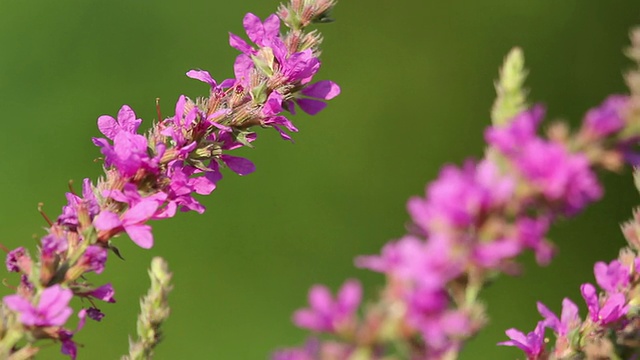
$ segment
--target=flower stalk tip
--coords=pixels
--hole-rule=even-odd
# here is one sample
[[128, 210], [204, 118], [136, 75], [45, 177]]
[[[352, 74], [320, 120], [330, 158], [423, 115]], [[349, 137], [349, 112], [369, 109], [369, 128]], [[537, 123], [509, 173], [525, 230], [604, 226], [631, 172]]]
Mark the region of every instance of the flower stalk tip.
[[137, 330], [138, 340], [130, 340], [129, 354], [121, 358], [121, 360], [138, 360], [151, 359], [155, 347], [159, 344], [162, 339], [161, 325], [166, 321], [170, 313], [168, 301], [168, 295], [172, 288], [171, 282], [172, 274], [169, 270], [167, 262], [163, 259], [159, 257], [153, 257], [149, 271], [149, 276], [151, 280], [151, 286], [146, 296], [141, 299], [141, 311], [138, 318], [137, 325]]
[[491, 115], [492, 123], [497, 126], [505, 125], [507, 121], [527, 108], [526, 100], [527, 92], [523, 87], [526, 78], [528, 73], [525, 67], [524, 58], [524, 54], [521, 48], [515, 47], [507, 55], [500, 70], [500, 75], [498, 80], [495, 85], [497, 96], [492, 109]]

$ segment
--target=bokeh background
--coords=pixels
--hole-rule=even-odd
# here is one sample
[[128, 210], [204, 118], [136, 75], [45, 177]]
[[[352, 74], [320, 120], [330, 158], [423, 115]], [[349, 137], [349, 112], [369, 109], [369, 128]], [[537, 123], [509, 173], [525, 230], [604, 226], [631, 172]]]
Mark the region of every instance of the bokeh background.
[[[80, 359], [116, 359], [127, 350], [127, 336], [134, 333], [139, 298], [148, 288], [146, 269], [153, 255], [165, 256], [175, 274], [171, 317], [165, 328], [166, 339], [158, 349], [156, 359], [266, 359], [273, 349], [302, 343], [305, 333], [291, 325], [290, 314], [305, 305], [308, 286], [321, 282], [335, 289], [348, 277], [362, 278], [368, 296], [374, 296], [383, 282], [382, 276], [352, 267], [354, 255], [376, 253], [386, 241], [402, 236], [407, 219], [405, 199], [423, 193], [425, 183], [436, 176], [443, 162], [459, 163], [469, 156], [482, 156], [483, 132], [494, 96], [493, 83], [504, 55], [514, 46], [524, 47], [530, 74], [531, 100], [545, 102], [552, 118], [565, 118], [576, 124], [588, 108], [599, 103], [608, 94], [626, 91], [620, 73], [631, 64], [622, 55], [629, 27], [640, 23], [640, 5], [637, 1], [505, 0], [432, 2], [412, 0], [390, 2], [342, 1], [334, 11], [335, 23], [320, 26], [326, 37], [320, 78], [332, 79], [342, 85], [342, 95], [317, 117], [301, 115], [293, 118], [300, 129], [293, 144], [282, 141], [274, 131], [260, 131], [255, 149], [242, 152], [256, 163], [258, 172], [244, 178], [228, 172], [213, 195], [201, 201], [209, 208], [205, 215], [185, 214], [155, 225], [156, 246], [150, 252], [138, 248], [123, 236], [117, 242], [127, 261], [111, 256], [104, 276], [90, 278], [97, 283], [111, 281], [117, 290], [117, 304], [102, 306], [108, 316], [100, 323], [90, 322], [76, 338], [84, 347], [80, 349]], [[165, 114], [170, 115], [178, 95], [204, 96], [208, 87], [183, 75], [192, 68], [208, 69], [216, 79], [231, 77], [235, 51], [228, 46], [227, 31], [243, 34], [241, 19], [247, 11], [264, 17], [275, 10], [278, 1], [0, 1], [0, 107], [3, 113], [0, 134], [0, 204], [1, 242], [9, 248], [27, 244], [33, 247], [45, 224], [35, 209], [41, 201], [50, 217], [58, 216], [69, 180], [95, 179], [102, 171], [94, 159], [100, 155], [89, 139], [97, 135], [96, 118], [103, 114], [115, 115], [122, 104], [129, 104], [148, 125], [155, 116], [154, 101], [158, 96]], [[495, 346], [509, 326], [531, 331], [538, 319], [534, 301], [541, 300], [556, 311], [565, 295], [581, 302], [578, 286], [592, 279], [593, 262], [613, 259], [624, 242], [618, 228], [640, 201], [628, 171], [618, 175], [604, 175], [607, 191], [605, 198], [575, 219], [558, 224], [550, 235], [561, 247], [554, 264], [539, 269], [529, 256], [525, 257], [526, 272], [519, 278], [503, 278], [484, 293], [492, 320], [488, 328], [465, 348], [462, 359], [523, 359], [520, 351]], [[44, 348], [41, 358], [61, 359], [57, 345]], [[10, 284], [18, 278], [5, 275]]]

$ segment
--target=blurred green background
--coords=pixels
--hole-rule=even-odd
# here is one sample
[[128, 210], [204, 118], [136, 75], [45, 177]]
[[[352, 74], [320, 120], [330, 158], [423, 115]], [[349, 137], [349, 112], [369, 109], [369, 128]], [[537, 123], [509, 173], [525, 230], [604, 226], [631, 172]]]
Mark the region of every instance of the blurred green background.
[[[388, 2], [343, 1], [334, 10], [335, 23], [320, 26], [326, 36], [320, 77], [339, 82], [343, 93], [316, 117], [301, 115], [294, 118], [301, 131], [295, 135], [296, 144], [284, 143], [274, 131], [261, 131], [255, 149], [241, 152], [255, 162], [259, 171], [244, 178], [228, 173], [211, 196], [202, 200], [209, 210], [203, 215], [187, 214], [154, 225], [156, 245], [150, 252], [137, 248], [125, 237], [117, 240], [126, 262], [112, 256], [103, 277], [90, 276], [97, 283], [111, 281], [116, 287], [118, 304], [102, 306], [108, 316], [100, 323], [90, 322], [76, 338], [82, 345], [79, 359], [116, 359], [127, 350], [127, 336], [134, 333], [138, 300], [148, 287], [146, 270], [152, 256], [163, 255], [175, 273], [175, 290], [171, 297], [173, 313], [165, 328], [166, 339], [158, 349], [156, 359], [265, 359], [274, 348], [302, 343], [305, 334], [290, 323], [291, 312], [305, 305], [308, 286], [319, 282], [336, 289], [345, 278], [358, 277], [365, 282], [368, 296], [373, 296], [384, 281], [380, 275], [353, 268], [354, 255], [376, 253], [386, 241], [402, 236], [408, 218], [404, 203], [411, 196], [423, 193], [425, 183], [436, 176], [441, 164], [483, 154], [483, 132], [494, 96], [493, 83], [504, 55], [513, 45], [524, 47], [530, 74], [531, 100], [545, 102], [552, 117], [570, 119], [575, 125], [588, 108], [599, 103], [607, 94], [626, 91], [620, 74], [630, 63], [621, 55], [630, 26], [640, 23], [640, 5], [637, 1], [511, 0], [433, 2], [410, 0]], [[216, 79], [230, 78], [236, 51], [228, 46], [227, 31], [243, 34], [241, 19], [247, 11], [264, 18], [277, 7], [277, 1], [0, 1], [0, 101], [3, 117], [0, 144], [2, 243], [11, 248], [28, 243], [32, 248], [45, 225], [35, 208], [42, 201], [50, 217], [58, 216], [69, 179], [96, 178], [102, 170], [93, 160], [100, 155], [89, 139], [97, 135], [96, 118], [103, 114], [115, 115], [122, 104], [129, 104], [148, 125], [155, 116], [154, 99], [159, 96], [165, 116], [172, 113], [178, 95], [204, 96], [208, 87], [183, 75], [192, 68], [208, 69]], [[618, 228], [640, 201], [628, 171], [621, 175], [605, 175], [606, 197], [574, 220], [557, 224], [551, 235], [561, 248], [553, 265], [540, 269], [526, 256], [526, 273], [520, 278], [502, 278], [484, 294], [492, 318], [490, 326], [466, 347], [462, 359], [522, 359], [520, 351], [495, 346], [509, 326], [531, 331], [538, 319], [534, 301], [541, 300], [557, 311], [564, 295], [581, 302], [578, 285], [591, 280], [594, 261], [613, 259], [624, 242]], [[44, 349], [42, 358], [61, 358], [58, 345]]]

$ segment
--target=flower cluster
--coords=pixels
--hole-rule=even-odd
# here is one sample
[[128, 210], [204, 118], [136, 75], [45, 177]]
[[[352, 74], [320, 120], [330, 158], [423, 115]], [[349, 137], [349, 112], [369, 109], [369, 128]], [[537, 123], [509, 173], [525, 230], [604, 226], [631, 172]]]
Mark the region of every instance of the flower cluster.
[[[526, 335], [515, 328], [505, 331], [510, 340], [499, 343], [499, 345], [516, 346], [524, 351], [528, 359], [568, 359], [583, 356], [587, 358], [598, 358], [607, 357], [614, 352], [628, 355], [633, 353], [637, 347], [637, 331], [640, 320], [637, 314], [637, 295], [640, 290], [640, 258], [637, 246], [634, 250], [630, 247], [622, 249], [618, 258], [608, 263], [598, 262], [593, 266], [596, 282], [602, 291], [598, 293], [595, 286], [589, 283], [583, 284], [580, 288], [588, 313], [583, 321], [580, 316], [577, 305], [566, 297], [562, 302], [562, 308], [560, 318], [539, 301], [537, 307], [544, 320], [539, 321], [534, 331]], [[636, 217], [625, 225], [625, 234], [635, 234], [640, 227], [640, 218]], [[555, 339], [551, 349], [546, 348], [548, 342], [544, 335], [546, 327], [553, 332]], [[628, 238], [629, 244], [633, 246], [632, 238]]]
[[[554, 245], [544, 237], [556, 219], [573, 216], [601, 197], [604, 193], [595, 173], [596, 168], [618, 169], [626, 163], [640, 165], [633, 145], [640, 139], [639, 118], [631, 111], [632, 97], [624, 95], [613, 95], [586, 114], [581, 129], [572, 135], [562, 123], [551, 124], [543, 137], [538, 130], [544, 116], [544, 109], [541, 105], [526, 106], [521, 88], [524, 71], [520, 52], [516, 50], [507, 58], [498, 87], [498, 96], [493, 114], [493, 125], [484, 132], [488, 146], [485, 157], [479, 161], [468, 160], [460, 167], [449, 165], [442, 169], [437, 179], [427, 185], [425, 196], [410, 199], [407, 206], [411, 219], [408, 234], [396, 241], [386, 244], [379, 255], [358, 257], [355, 265], [385, 274], [387, 282], [378, 301], [366, 308], [361, 318], [349, 316], [349, 328], [334, 327], [317, 321], [321, 313], [324, 319], [333, 319], [325, 310], [337, 307], [319, 306], [313, 288], [309, 298], [315, 321], [300, 321], [299, 311], [294, 316], [294, 322], [301, 327], [334, 335], [338, 339], [325, 342], [311, 341], [302, 348], [285, 350], [274, 354], [274, 359], [345, 359], [358, 358], [352, 354], [367, 354], [367, 358], [386, 358], [401, 344], [404, 359], [455, 359], [464, 342], [479, 331], [486, 323], [487, 317], [478, 295], [487, 282], [499, 274], [518, 274], [517, 257], [526, 250], [533, 250], [539, 264], [547, 264], [553, 257]], [[615, 322], [626, 309], [624, 298], [620, 294], [597, 298], [594, 286], [584, 285], [583, 292], [593, 318], [600, 322]], [[513, 340], [503, 344], [521, 346], [530, 354], [543, 352], [544, 326], [561, 326], [545, 307], [541, 312], [548, 319], [527, 336], [513, 329], [507, 333]], [[618, 290], [622, 280], [614, 272], [622, 266], [613, 264], [608, 266], [598, 265], [600, 287]], [[346, 356], [328, 357], [338, 345]]]
[[[222, 177], [222, 169], [227, 168], [240, 175], [251, 174], [256, 168], [250, 160], [232, 155], [232, 150], [251, 145], [257, 135], [249, 129], [255, 126], [275, 128], [284, 139], [291, 140], [290, 132], [298, 131], [286, 114], [295, 112], [295, 106], [312, 115], [321, 111], [329, 100], [341, 93], [338, 85], [328, 80], [312, 82], [320, 67], [319, 48], [322, 38], [317, 31], [308, 32], [304, 29], [314, 21], [325, 22], [328, 13], [335, 4], [334, 0], [299, 1], [293, 0], [263, 21], [254, 14], [247, 14], [242, 23], [253, 46], [235, 34], [230, 35], [229, 44], [241, 52], [234, 64], [235, 78], [217, 82], [205, 70], [191, 70], [186, 75], [210, 85], [209, 95], [195, 100], [180, 95], [172, 117], [159, 119], [147, 133], [139, 133], [141, 121], [129, 106], [123, 105], [116, 117], [105, 115], [98, 118], [98, 127], [103, 136], [92, 140], [103, 154], [105, 175], [94, 184], [88, 179], [83, 180], [81, 195], [71, 191], [59, 217], [48, 225], [47, 234], [41, 240], [35, 258], [23, 247], [8, 252], [6, 264], [8, 270], [22, 275], [16, 293], [5, 297], [2, 302], [8, 310], [3, 323], [17, 335], [5, 341], [0, 341], [0, 358], [20, 350], [15, 346], [23, 337], [30, 343], [39, 339], [52, 339], [62, 343], [62, 352], [75, 358], [77, 350], [71, 336], [83, 326], [86, 316], [99, 322], [104, 316], [94, 301], [115, 302], [113, 287], [109, 284], [97, 286], [87, 280], [87, 275], [92, 272], [99, 274], [104, 270], [109, 251], [121, 256], [114, 242], [116, 237], [124, 233], [137, 245], [147, 250], [155, 244], [149, 221], [171, 218], [180, 210], [202, 213], [205, 209], [194, 195], [210, 195]], [[74, 295], [86, 301], [83, 309], [77, 313], [81, 320], [77, 330], [71, 332], [64, 327], [73, 311], [69, 304]], [[281, 34], [281, 21], [290, 29]]]
[[[588, 313], [584, 321], [580, 318], [577, 305], [567, 298], [563, 300], [560, 318], [543, 304], [538, 302], [538, 310], [543, 318], [532, 333], [525, 334], [515, 329], [505, 331], [510, 340], [498, 344], [508, 346], [516, 346], [524, 351], [528, 359], [621, 358], [638, 358], [638, 331], [640, 324], [638, 313], [638, 296], [640, 289], [640, 209], [636, 209], [633, 218], [622, 226], [622, 231], [629, 245], [620, 251], [618, 258], [608, 263], [598, 261], [594, 266], [595, 281], [602, 291], [598, 292], [594, 284], [584, 283], [580, 288]], [[582, 144], [592, 141], [600, 142], [607, 141], [617, 149], [612, 153], [600, 152], [601, 164], [607, 166], [625, 159], [637, 166], [638, 154], [633, 148], [640, 140], [638, 132], [640, 121], [638, 117], [640, 105], [640, 27], [631, 32], [632, 47], [626, 53], [639, 66], [627, 73], [625, 79], [631, 91], [630, 96], [610, 96], [599, 108], [593, 109], [587, 113], [580, 134]], [[555, 342], [545, 339], [545, 329], [550, 329], [555, 337]], [[640, 189], [640, 170], [636, 166], [635, 177], [636, 188]], [[598, 153], [593, 151], [584, 153], [592, 158]]]

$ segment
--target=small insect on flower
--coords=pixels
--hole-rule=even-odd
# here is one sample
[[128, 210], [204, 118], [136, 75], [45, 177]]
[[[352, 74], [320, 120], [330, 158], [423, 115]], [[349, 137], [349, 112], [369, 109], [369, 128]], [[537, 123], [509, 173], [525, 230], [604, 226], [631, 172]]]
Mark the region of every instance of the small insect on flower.
[[312, 23], [330, 23], [335, 21], [335, 19], [330, 17], [330, 11], [326, 11], [322, 13], [321, 13], [318, 15], [313, 17]]

